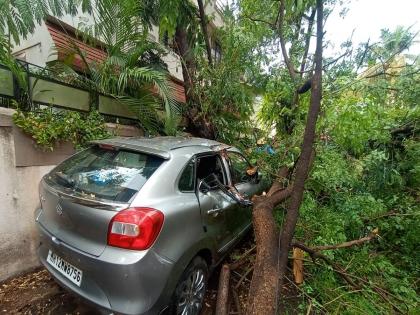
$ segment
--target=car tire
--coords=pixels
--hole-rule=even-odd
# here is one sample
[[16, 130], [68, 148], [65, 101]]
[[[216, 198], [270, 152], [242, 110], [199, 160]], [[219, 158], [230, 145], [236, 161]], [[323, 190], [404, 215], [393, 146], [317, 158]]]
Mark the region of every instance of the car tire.
[[192, 260], [183, 273], [176, 287], [171, 304], [171, 310], [170, 314], [177, 315], [199, 315], [203, 304], [207, 287], [208, 269], [206, 261], [198, 256]]

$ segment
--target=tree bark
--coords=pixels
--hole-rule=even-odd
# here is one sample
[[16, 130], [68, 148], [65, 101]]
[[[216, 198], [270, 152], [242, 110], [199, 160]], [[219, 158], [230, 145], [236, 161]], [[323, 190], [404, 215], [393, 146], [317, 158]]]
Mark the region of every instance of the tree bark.
[[184, 82], [184, 87], [186, 99], [188, 106], [188, 110], [185, 114], [188, 121], [187, 130], [195, 136], [211, 139], [215, 139], [215, 132], [213, 124], [207, 120], [202, 116], [198, 106], [199, 101], [195, 92], [196, 76], [196, 63], [194, 55], [189, 43], [186, 29], [182, 26], [177, 26], [175, 34], [176, 50], [180, 57]]
[[310, 41], [312, 33], [312, 29], [314, 21], [316, 10], [313, 10], [310, 15], [308, 21], [308, 26], [307, 31], [305, 35], [305, 48], [301, 63], [300, 70], [300, 75], [302, 79], [303, 75], [303, 74], [305, 70], [306, 64], [307, 59], [310, 45]]
[[207, 18], [205, 14], [203, 2], [203, 0], [197, 0], [199, 9], [200, 21], [200, 23], [204, 38], [206, 47], [208, 61], [210, 66], [212, 65], [212, 58], [211, 51], [210, 38], [208, 33], [207, 22]]
[[[322, 85], [322, 50], [323, 24], [323, 9], [322, 0], [317, 0], [317, 43], [315, 57], [315, 71], [311, 93], [311, 99], [300, 156], [296, 166], [296, 171], [293, 183], [281, 190], [281, 185], [277, 184], [275, 188], [270, 189], [270, 196], [262, 196], [254, 198], [253, 221], [257, 251], [253, 275], [248, 298], [247, 315], [276, 315], [280, 290], [282, 285], [287, 263], [289, 247], [293, 236], [298, 216], [298, 212], [303, 196], [304, 186], [313, 158], [313, 147], [316, 123], [320, 109]], [[282, 233], [279, 241], [279, 231], [272, 212], [275, 206], [290, 196], [291, 197]], [[283, 22], [284, 14], [284, 0], [280, 6], [279, 19], [280, 26]], [[296, 76], [294, 69], [288, 65], [289, 71], [292, 78]], [[286, 61], [290, 62], [284, 49], [283, 54]]]
[[230, 269], [229, 265], [225, 264], [222, 267], [220, 274], [219, 281], [218, 293], [217, 294], [216, 309], [215, 313], [218, 315], [228, 315], [229, 309], [229, 305], [228, 301], [229, 299], [229, 291]]
[[299, 209], [302, 201], [304, 190], [304, 185], [309, 173], [312, 152], [315, 135], [316, 124], [320, 109], [322, 93], [322, 50], [323, 28], [323, 5], [322, 0], [316, 0], [317, 14], [317, 40], [315, 56], [315, 72], [312, 81], [311, 98], [309, 110], [305, 129], [303, 142], [301, 148], [301, 154], [296, 167], [296, 173], [293, 190], [290, 198], [290, 202], [281, 234], [280, 239], [280, 252], [278, 264], [279, 288], [282, 287], [287, 265], [289, 248], [294, 234], [295, 228], [297, 222]]
[[185, 91], [186, 99], [188, 103], [195, 103], [194, 91], [193, 89], [195, 81], [196, 63], [191, 49], [188, 40], [187, 32], [185, 28], [181, 26], [177, 26], [175, 34], [176, 49], [181, 59], [182, 72], [184, 81], [184, 87]]

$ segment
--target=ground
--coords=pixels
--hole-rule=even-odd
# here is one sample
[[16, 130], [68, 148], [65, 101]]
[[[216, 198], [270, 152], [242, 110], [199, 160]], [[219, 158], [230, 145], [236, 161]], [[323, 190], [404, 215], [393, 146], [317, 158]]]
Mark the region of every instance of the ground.
[[[97, 315], [101, 314], [98, 310], [91, 306], [75, 295], [59, 286], [52, 278], [46, 270], [41, 267], [8, 280], [0, 284], [0, 315], [5, 314], [43, 314], [66, 315]], [[231, 253], [224, 263], [233, 263], [238, 259], [242, 261], [241, 266], [231, 272], [231, 286], [238, 294], [240, 307], [243, 312], [246, 306], [246, 299], [252, 275], [252, 267], [254, 258], [252, 249], [254, 246], [253, 235], [248, 235]], [[214, 314], [220, 266], [213, 273], [209, 280], [209, 284], [203, 309], [200, 315], [209, 315]], [[297, 304], [299, 300], [299, 294], [289, 282], [283, 289], [287, 291], [285, 301], [288, 306], [288, 313], [293, 314], [297, 313]], [[237, 307], [231, 298], [231, 310], [230, 314], [238, 314]], [[284, 304], [282, 308], [284, 311]]]
[[[43, 314], [66, 315], [99, 315], [101, 313], [70, 292], [62, 288], [55, 282], [44, 268], [38, 268], [32, 271], [13, 278], [1, 284], [0, 285], [0, 314]], [[213, 284], [218, 282], [213, 280], [213, 276], [210, 280], [210, 286], [207, 293], [206, 302], [201, 315], [209, 315], [213, 313], [214, 301], [216, 297], [216, 291]], [[213, 274], [215, 279], [218, 274]]]

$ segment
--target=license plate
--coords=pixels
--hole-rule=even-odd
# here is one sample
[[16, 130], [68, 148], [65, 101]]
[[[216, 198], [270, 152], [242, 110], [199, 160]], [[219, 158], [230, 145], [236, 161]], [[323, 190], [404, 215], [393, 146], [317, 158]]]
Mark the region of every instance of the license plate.
[[54, 253], [50, 250], [49, 249], [47, 260], [47, 262], [67, 278], [72, 282], [78, 286], [80, 287], [82, 281], [82, 277], [83, 275], [82, 271], [69, 263]]

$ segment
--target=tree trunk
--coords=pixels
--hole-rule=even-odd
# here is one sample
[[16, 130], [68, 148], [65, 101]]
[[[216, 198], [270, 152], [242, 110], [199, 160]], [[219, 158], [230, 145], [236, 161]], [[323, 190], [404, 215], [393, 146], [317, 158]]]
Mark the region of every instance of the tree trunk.
[[212, 123], [205, 119], [201, 114], [198, 104], [198, 98], [195, 92], [196, 76], [196, 63], [194, 55], [189, 43], [186, 29], [182, 26], [177, 26], [175, 34], [176, 50], [180, 57], [184, 82], [184, 87], [186, 99], [188, 106], [188, 108], [185, 114], [188, 121], [187, 129], [192, 135], [210, 139], [215, 139], [215, 131]]
[[290, 198], [290, 202], [281, 234], [280, 239], [280, 250], [278, 276], [279, 276], [279, 288], [283, 287], [282, 286], [288, 260], [288, 254], [291, 241], [294, 233], [299, 211], [303, 196], [305, 182], [308, 176], [311, 162], [311, 158], [315, 136], [316, 123], [320, 109], [322, 93], [322, 49], [323, 27], [323, 5], [322, 0], [317, 0], [317, 40], [315, 56], [315, 72], [312, 80], [311, 99], [310, 104], [301, 151], [300, 157], [296, 167], [296, 173], [294, 183], [294, 187]]
[[210, 66], [212, 65], [212, 58], [211, 51], [210, 38], [208, 32], [207, 24], [207, 20], [204, 9], [203, 0], [197, 0], [199, 9], [200, 21], [200, 23], [203, 35], [205, 42], [207, 54], [208, 61]]
[[195, 103], [194, 89], [196, 66], [194, 57], [188, 41], [187, 31], [186, 31], [185, 27], [177, 26], [175, 34], [176, 49], [181, 59], [181, 63], [183, 76], [186, 99], [188, 103]]
[[[312, 84], [311, 99], [300, 156], [296, 166], [296, 172], [293, 184], [286, 188], [266, 197], [262, 196], [254, 199], [253, 220], [257, 248], [257, 252], [253, 276], [249, 293], [247, 315], [276, 315], [279, 295], [287, 265], [289, 248], [295, 228], [298, 216], [298, 212], [303, 196], [305, 181], [308, 175], [313, 156], [313, 147], [316, 123], [320, 109], [322, 85], [322, 50], [323, 24], [323, 9], [322, 0], [317, 0], [317, 43], [315, 57], [315, 72]], [[291, 198], [280, 240], [278, 229], [272, 213], [274, 207], [290, 195]], [[280, 23], [282, 23], [282, 12], [280, 12]]]

